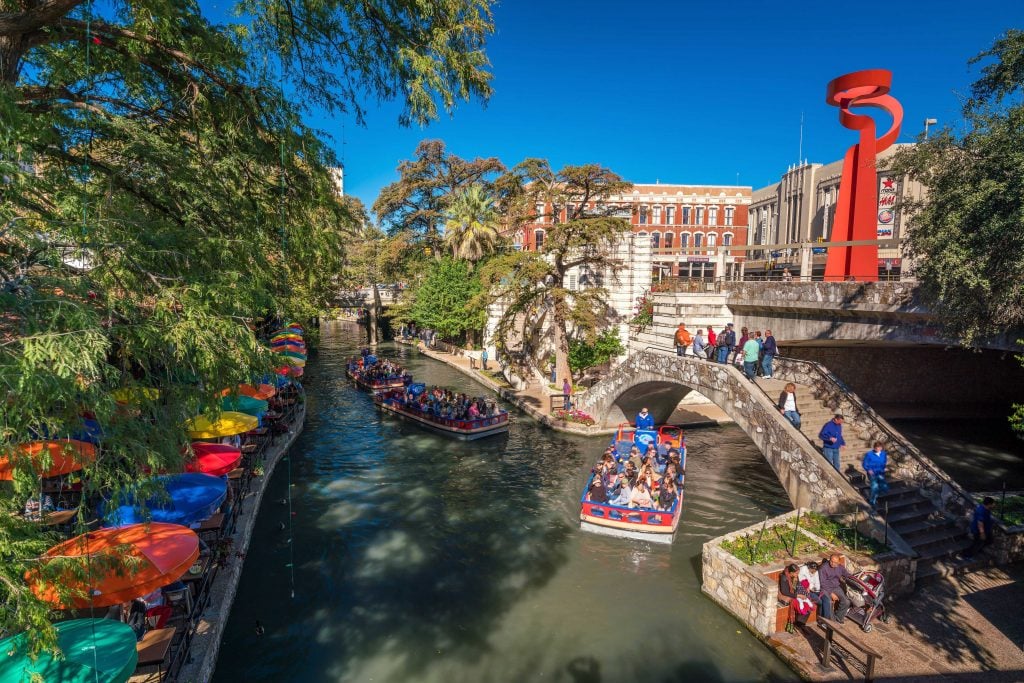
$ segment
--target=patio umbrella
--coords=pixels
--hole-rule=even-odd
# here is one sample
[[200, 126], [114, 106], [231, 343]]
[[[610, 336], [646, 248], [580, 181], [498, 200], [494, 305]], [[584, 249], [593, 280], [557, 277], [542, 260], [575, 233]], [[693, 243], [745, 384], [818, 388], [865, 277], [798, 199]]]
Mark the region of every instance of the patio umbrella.
[[48, 440], [46, 441], [34, 441], [14, 446], [20, 453], [12, 459], [7, 455], [0, 454], [0, 481], [13, 480], [15, 465], [20, 456], [29, 458], [36, 476], [51, 477], [67, 474], [82, 469], [87, 464], [95, 461], [96, 449], [94, 445], [83, 441], [71, 440]]
[[295, 350], [292, 348], [279, 348], [274, 350], [277, 355], [298, 358], [305, 360], [307, 356], [306, 352], [302, 351]]
[[301, 377], [304, 373], [304, 367], [292, 366], [279, 367], [276, 372], [280, 375], [294, 378]]
[[279, 359], [277, 359], [287, 365], [298, 367], [303, 367], [306, 363], [306, 359], [293, 357], [285, 354], [279, 354]]
[[130, 496], [127, 503], [118, 507], [109, 508], [101, 504], [98, 513], [105, 527], [141, 523], [150, 521], [188, 526], [209, 518], [223, 504], [227, 491], [227, 481], [219, 477], [197, 472], [188, 472], [182, 474], [164, 475], [155, 478], [164, 485], [166, 496], [158, 492], [145, 501], [143, 510]]
[[271, 339], [271, 344], [289, 341], [303, 342], [303, 338], [301, 335], [290, 333], [283, 333], [275, 335]]
[[234, 411], [257, 417], [261, 416], [268, 411], [268, 402], [243, 395], [238, 395], [233, 397], [229, 396], [223, 397], [221, 405], [222, 409], [228, 411]]
[[261, 400], [267, 400], [276, 395], [276, 388], [269, 384], [265, 383], [256, 386], [245, 384], [238, 385], [238, 391], [240, 394]]
[[186, 422], [186, 429], [190, 437], [194, 439], [213, 439], [241, 434], [258, 428], [258, 419], [253, 416], [238, 412], [229, 411], [221, 413], [218, 419], [214, 420], [204, 414], [192, 418]]
[[196, 442], [191, 445], [192, 449], [195, 454], [195, 460], [185, 463], [185, 472], [198, 472], [215, 476], [223, 476], [237, 467], [242, 458], [241, 450], [230, 445]]
[[154, 388], [134, 386], [135, 387], [126, 387], [114, 390], [112, 395], [116, 402], [123, 405], [133, 404], [137, 405], [145, 401], [153, 401], [159, 398], [160, 394], [159, 390]]
[[106, 619], [75, 619], [55, 624], [58, 646], [65, 658], [59, 659], [48, 651], [42, 651], [34, 661], [29, 655], [27, 638], [24, 632], [0, 641], [0, 683], [21, 683], [34, 675], [45, 681], [65, 683], [124, 683], [133, 673], [137, 665], [136, 635], [130, 626], [118, 621]]
[[[26, 572], [26, 579], [37, 597], [62, 609], [107, 607], [125, 602], [149, 593], [178, 579], [194, 564], [199, 556], [199, 538], [191, 529], [175, 524], [153, 523], [131, 525], [94, 531], [71, 539], [51, 548], [40, 560], [40, 568]], [[69, 571], [52, 581], [41, 582], [40, 570], [56, 557], [79, 561], [80, 572]], [[62, 598], [56, 589], [57, 585], [73, 590], [75, 594]]]

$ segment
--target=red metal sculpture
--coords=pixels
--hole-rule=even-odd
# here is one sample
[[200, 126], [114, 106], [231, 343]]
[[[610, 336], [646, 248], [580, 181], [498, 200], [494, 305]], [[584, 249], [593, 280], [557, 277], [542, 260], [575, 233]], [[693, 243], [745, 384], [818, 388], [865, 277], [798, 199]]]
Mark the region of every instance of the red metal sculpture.
[[[898, 136], [903, 116], [903, 109], [899, 102], [889, 94], [893, 74], [887, 70], [876, 69], [854, 72], [838, 77], [828, 84], [826, 98], [827, 104], [839, 107], [840, 123], [847, 128], [860, 131], [860, 142], [849, 148], [845, 156], [833, 230], [830, 241], [873, 240], [877, 238], [878, 184], [875, 157], [894, 143]], [[830, 247], [826, 263], [825, 280], [840, 281], [852, 278], [862, 281], [878, 281], [878, 250], [877, 245]], [[886, 111], [894, 118], [890, 129], [876, 140], [875, 122], [870, 116], [851, 113], [851, 107], [876, 107]]]

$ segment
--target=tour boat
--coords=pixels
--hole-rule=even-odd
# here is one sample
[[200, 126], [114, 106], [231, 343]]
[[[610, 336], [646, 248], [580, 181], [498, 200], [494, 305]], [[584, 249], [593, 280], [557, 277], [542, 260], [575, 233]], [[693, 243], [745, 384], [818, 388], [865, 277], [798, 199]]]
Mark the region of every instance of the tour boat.
[[[501, 409], [493, 416], [462, 420], [440, 417], [420, 409], [412, 403], [407, 403], [405, 398], [406, 394], [404, 388], [375, 394], [374, 402], [381, 410], [416, 424], [428, 430], [462, 440], [475, 440], [498, 434], [507, 433], [509, 428], [508, 412]], [[414, 387], [423, 385], [411, 385]]]
[[[407, 373], [399, 375], [392, 375], [382, 378], [370, 378], [365, 375], [364, 358], [357, 361], [351, 361], [347, 364], [346, 371], [347, 376], [354, 381], [356, 385], [373, 393], [402, 388], [412, 382], [412, 376]], [[377, 361], [373, 355], [366, 358], [372, 358]]]
[[[593, 474], [588, 474], [581, 499], [580, 521], [583, 530], [606, 535], [643, 540], [659, 543], [671, 543], [679, 524], [682, 510], [683, 486], [679, 484], [676, 501], [668, 511], [634, 508], [590, 501], [587, 497]], [[616, 447], [617, 453], [627, 455], [633, 445], [637, 445], [644, 454], [648, 447], [660, 445], [679, 450], [684, 477], [686, 458], [685, 439], [682, 428], [665, 424], [654, 430], [636, 429], [627, 424], [621, 424], [612, 440], [612, 445]]]

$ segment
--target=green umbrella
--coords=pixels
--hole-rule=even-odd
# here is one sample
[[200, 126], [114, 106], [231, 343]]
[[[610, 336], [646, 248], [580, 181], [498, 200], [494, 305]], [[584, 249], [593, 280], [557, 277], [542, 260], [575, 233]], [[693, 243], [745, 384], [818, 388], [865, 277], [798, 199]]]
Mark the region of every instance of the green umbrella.
[[32, 673], [40, 676], [43, 681], [58, 683], [124, 683], [133, 673], [137, 665], [136, 635], [129, 626], [118, 621], [103, 619], [78, 619], [55, 624], [58, 645], [65, 657], [62, 661], [44, 650], [34, 662], [28, 655], [25, 633], [18, 634], [0, 641], [0, 683], [21, 683], [31, 679]]
[[222, 401], [222, 410], [240, 412], [249, 415], [258, 417], [264, 414], [268, 411], [268, 402], [242, 395], [234, 396], [225, 396]]

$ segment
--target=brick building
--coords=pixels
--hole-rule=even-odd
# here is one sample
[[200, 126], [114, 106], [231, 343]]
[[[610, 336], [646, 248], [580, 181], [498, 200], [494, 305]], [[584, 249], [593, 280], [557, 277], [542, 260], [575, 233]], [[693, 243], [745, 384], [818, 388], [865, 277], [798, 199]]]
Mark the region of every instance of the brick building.
[[[621, 207], [621, 216], [630, 220], [634, 234], [651, 236], [653, 274], [655, 279], [670, 276], [711, 277], [714, 273], [715, 247], [747, 244], [748, 214], [752, 191], [750, 186], [718, 186], [667, 184], [636, 184], [627, 194], [610, 198], [610, 204]], [[512, 237], [517, 249], [535, 250], [552, 224], [565, 219], [565, 208], [538, 204], [536, 211], [538, 218]], [[744, 258], [741, 252], [725, 258], [727, 270]]]

